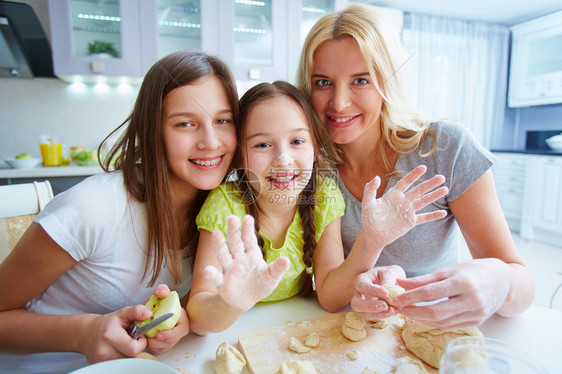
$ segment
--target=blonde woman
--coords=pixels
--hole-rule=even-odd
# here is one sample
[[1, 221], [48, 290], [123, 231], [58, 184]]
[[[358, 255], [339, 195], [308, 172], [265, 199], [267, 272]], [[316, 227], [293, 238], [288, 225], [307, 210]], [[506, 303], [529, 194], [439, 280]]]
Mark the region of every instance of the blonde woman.
[[[354, 4], [341, 11], [326, 15], [313, 26], [304, 44], [297, 77], [298, 86], [307, 96], [341, 154], [342, 162], [337, 164], [338, 182], [346, 203], [346, 212], [342, 219], [342, 235], [346, 255], [354, 245], [370, 246], [377, 242], [376, 236], [368, 235], [372, 217], [362, 214], [361, 208], [368, 195], [364, 193], [366, 184], [376, 176], [380, 176], [381, 184], [375, 195], [378, 199], [395, 185], [400, 177], [421, 164], [427, 165], [427, 178], [439, 174], [445, 175], [449, 193], [422, 210], [446, 209], [446, 218], [417, 226], [394, 242], [384, 246], [374, 245], [372, 250], [378, 252], [377, 266], [356, 278], [356, 294], [352, 300], [352, 308], [370, 318], [383, 318], [398, 312], [431, 325], [442, 328], [481, 324], [494, 313], [509, 316], [521, 313], [532, 303], [534, 296], [534, 282], [513, 241], [498, 201], [490, 168], [495, 158], [461, 126], [446, 122], [432, 122], [424, 119], [407, 103], [401, 82], [401, 67], [407, 63], [398, 37], [380, 14], [372, 7]], [[458, 264], [456, 229], [458, 223], [474, 260]], [[409, 291], [394, 299], [395, 307], [390, 307], [384, 300], [388, 295], [382, 286], [396, 283]], [[418, 305], [419, 302], [437, 302], [430, 305]]]

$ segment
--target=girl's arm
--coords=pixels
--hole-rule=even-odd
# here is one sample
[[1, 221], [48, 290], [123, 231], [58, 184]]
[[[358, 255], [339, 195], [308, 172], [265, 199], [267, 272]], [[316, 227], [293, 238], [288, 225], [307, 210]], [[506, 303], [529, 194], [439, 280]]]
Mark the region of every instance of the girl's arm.
[[8, 257], [0, 265], [0, 283], [3, 291], [0, 300], [0, 317], [3, 325], [0, 331], [0, 349], [8, 351], [29, 352], [48, 352], [63, 351], [84, 353], [90, 363], [108, 359], [135, 356], [143, 350], [146, 345], [146, 339], [142, 338], [137, 341], [128, 336], [125, 329], [132, 321], [151, 317], [151, 313], [145, 306], [129, 307], [105, 316], [91, 314], [62, 316], [44, 315], [28, 312], [24, 308], [29, 301], [41, 292], [77, 262], [51, 239], [38, 223], [32, 223]]
[[331, 312], [339, 310], [349, 303], [355, 292], [354, 281], [358, 275], [372, 269], [384, 247], [406, 233], [412, 228], [419, 224], [442, 218], [446, 215], [446, 211], [440, 210], [428, 213], [416, 213], [421, 209], [447, 194], [449, 190], [445, 187], [436, 188], [444, 182], [444, 176], [436, 176], [410, 189], [413, 183], [421, 177], [427, 170], [425, 166], [418, 166], [404, 177], [380, 198], [375, 197], [380, 184], [380, 178], [376, 177], [365, 186], [362, 205], [362, 227], [356, 240], [347, 258], [343, 259], [343, 247], [341, 241], [340, 220], [334, 221], [327, 226], [315, 250], [314, 261], [315, 282], [319, 301], [324, 308]]
[[[453, 328], [458, 326], [479, 325], [496, 312], [504, 316], [512, 316], [520, 313], [529, 307], [534, 298], [534, 281], [515, 245], [498, 201], [491, 169], [455, 201], [450, 202], [450, 207], [465, 238], [474, 260], [456, 265], [431, 274], [405, 280], [399, 280], [399, 284], [408, 289], [416, 288], [396, 298], [395, 302], [405, 306], [402, 310], [404, 314], [440, 328]], [[431, 306], [422, 307], [410, 306], [419, 301], [436, 300], [444, 297], [450, 297], [447, 301]]]
[[195, 333], [203, 335], [209, 332], [216, 332], [224, 330], [232, 325], [244, 311], [249, 309], [260, 300], [268, 295], [276, 288], [283, 274], [289, 268], [289, 260], [285, 257], [281, 257], [268, 265], [264, 260], [254, 232], [254, 219], [250, 216], [245, 216], [241, 229], [238, 216], [228, 216], [227, 241], [221, 231], [217, 231], [212, 234], [205, 230], [201, 230], [193, 274], [193, 282], [190, 297], [187, 308], [191, 328]]

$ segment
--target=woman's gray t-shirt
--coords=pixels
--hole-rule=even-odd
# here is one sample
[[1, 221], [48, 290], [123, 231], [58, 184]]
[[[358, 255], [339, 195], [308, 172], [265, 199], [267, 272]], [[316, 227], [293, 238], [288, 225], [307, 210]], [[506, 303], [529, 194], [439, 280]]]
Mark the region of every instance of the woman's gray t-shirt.
[[[419, 154], [425, 154], [432, 148], [434, 141], [433, 136], [427, 136], [418, 149], [410, 154], [399, 154], [395, 169], [403, 176], [419, 165], [427, 165], [427, 172], [421, 177], [425, 180], [439, 174], [446, 176], [445, 186], [449, 188], [450, 193], [418, 212], [429, 212], [445, 208], [447, 216], [442, 219], [418, 225], [406, 234], [384, 248], [376, 264], [378, 266], [397, 264], [404, 269], [408, 277], [429, 273], [457, 263], [458, 256], [456, 222], [447, 203], [458, 198], [484, 174], [493, 164], [495, 157], [478, 142], [467, 129], [459, 125], [446, 122], [436, 122], [429, 127], [436, 133], [437, 148], [432, 154], [423, 158]], [[346, 204], [345, 213], [342, 219], [342, 236], [345, 254], [349, 253], [361, 228], [361, 203], [347, 190], [338, 172], [337, 179]], [[399, 179], [391, 178], [386, 188], [386, 192], [397, 183]]]

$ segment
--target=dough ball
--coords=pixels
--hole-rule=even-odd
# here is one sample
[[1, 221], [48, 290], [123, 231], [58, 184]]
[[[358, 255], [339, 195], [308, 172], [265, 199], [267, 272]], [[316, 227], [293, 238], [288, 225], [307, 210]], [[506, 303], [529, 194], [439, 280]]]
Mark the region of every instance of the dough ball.
[[319, 345], [320, 339], [319, 335], [316, 333], [310, 333], [305, 339], [304, 345], [308, 347], [315, 348]]
[[386, 301], [389, 305], [394, 305], [393, 302], [395, 297], [405, 292], [405, 290], [401, 287], [397, 285], [386, 285], [384, 286], [383, 286], [388, 293], [389, 295]]
[[393, 374], [428, 374], [425, 368], [421, 362], [407, 356], [404, 356], [397, 360], [397, 361], [393, 368]]
[[290, 337], [288, 345], [288, 348], [293, 351], [299, 353], [305, 353], [310, 351], [311, 347], [303, 345], [299, 340], [294, 337]]
[[426, 363], [436, 368], [439, 368], [439, 362], [445, 350], [446, 345], [452, 340], [458, 337], [465, 336], [483, 336], [478, 327], [471, 327], [448, 330], [441, 330], [423, 323], [406, 318], [402, 332], [402, 338], [405, 342], [406, 348]]
[[349, 352], [348, 351], [347, 355], [350, 360], [356, 360], [360, 358], [361, 356], [361, 355], [357, 350], [353, 350]]
[[147, 352], [141, 352], [135, 357], [138, 358], [143, 359], [147, 359], [157, 361], [159, 361], [155, 356]]
[[289, 361], [283, 363], [280, 368], [277, 374], [318, 374], [314, 367], [311, 361], [293, 360]]
[[356, 312], [352, 311], [349, 312], [345, 314], [345, 324], [351, 328], [353, 329], [357, 329], [358, 330], [363, 328], [366, 322], [362, 315]]
[[215, 369], [217, 374], [240, 374], [243, 368], [246, 364], [246, 361], [243, 356], [236, 348], [229, 344], [224, 341], [218, 348], [216, 352]]
[[362, 374], [382, 374], [382, 373], [375, 371], [372, 370], [366, 367], [361, 373]]
[[364, 328], [358, 329], [352, 328], [346, 323], [344, 323], [341, 328], [341, 331], [344, 336], [348, 339], [352, 341], [358, 341], [363, 340], [366, 336], [366, 331]]
[[369, 321], [370, 327], [377, 329], [383, 329], [387, 327], [388, 325], [388, 323], [384, 320], [375, 320], [373, 321]]

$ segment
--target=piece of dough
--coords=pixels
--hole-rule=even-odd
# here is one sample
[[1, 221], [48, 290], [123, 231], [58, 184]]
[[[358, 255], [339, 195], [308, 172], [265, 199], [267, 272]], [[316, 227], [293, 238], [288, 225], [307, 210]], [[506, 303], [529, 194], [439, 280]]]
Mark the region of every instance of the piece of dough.
[[348, 351], [347, 355], [350, 360], [356, 360], [360, 358], [361, 356], [361, 355], [357, 350], [353, 350], [349, 352]]
[[159, 361], [155, 356], [147, 352], [141, 352], [135, 357], [138, 358], [143, 359], [147, 359], [157, 361]]
[[362, 315], [356, 312], [352, 311], [349, 312], [345, 314], [345, 324], [351, 328], [353, 329], [357, 329], [358, 330], [363, 328], [366, 322]]
[[320, 340], [320, 338], [318, 334], [313, 332], [314, 333], [310, 333], [305, 339], [304, 345], [308, 347], [314, 348], [318, 347]]
[[393, 374], [427, 374], [426, 370], [422, 363], [408, 356], [404, 356], [397, 360], [397, 361], [393, 368]]
[[360, 373], [363, 374], [383, 374], [381, 373], [377, 371], [377, 372], [372, 370], [367, 367]]
[[406, 318], [402, 333], [402, 337], [408, 350], [409, 350], [426, 363], [436, 368], [439, 368], [439, 362], [445, 350], [446, 345], [452, 340], [458, 337], [465, 336], [483, 336], [478, 327], [471, 327], [448, 330], [441, 330], [423, 323]]
[[363, 340], [366, 336], [366, 331], [364, 328], [358, 329], [360, 330], [349, 327], [345, 322], [341, 327], [341, 331], [344, 336], [348, 339], [352, 341], [358, 341]]
[[241, 353], [233, 346], [225, 342], [223, 342], [218, 348], [216, 352], [215, 369], [217, 374], [240, 374], [243, 368], [246, 364], [246, 361]]
[[282, 363], [282, 364], [277, 374], [318, 374], [314, 367], [311, 361], [296, 360], [293, 360]]
[[383, 286], [388, 293], [389, 295], [387, 299], [386, 300], [387, 304], [391, 305], [391, 306], [395, 305], [393, 303], [395, 297], [405, 292], [405, 290], [401, 287], [397, 285], [387, 285]]
[[366, 337], [366, 331], [364, 327], [366, 322], [364, 318], [358, 313], [352, 311], [347, 313], [346, 312], [345, 321], [341, 327], [341, 331], [344, 336], [348, 339], [352, 341], [360, 341]]
[[293, 351], [299, 353], [305, 353], [310, 351], [311, 347], [302, 344], [302, 342], [294, 337], [290, 337], [288, 345], [288, 348]]
[[388, 323], [384, 319], [382, 320], [377, 320], [369, 321], [370, 327], [372, 328], [379, 329], [383, 329], [387, 327], [388, 325]]

